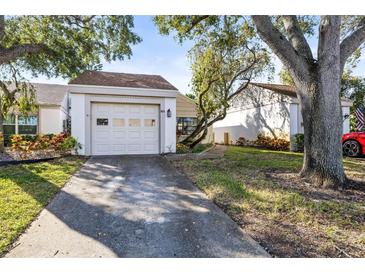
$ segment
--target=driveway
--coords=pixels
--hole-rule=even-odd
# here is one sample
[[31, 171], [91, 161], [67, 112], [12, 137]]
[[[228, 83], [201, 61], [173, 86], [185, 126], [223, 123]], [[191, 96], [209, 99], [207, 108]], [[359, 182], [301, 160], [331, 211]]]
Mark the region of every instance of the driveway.
[[264, 249], [248, 236], [222, 211], [215, 205], [183, 175], [170, 165], [162, 156], [108, 156], [108, 157], [92, 157], [52, 201], [24, 234], [20, 237], [6, 257], [265, 257], [269, 256]]

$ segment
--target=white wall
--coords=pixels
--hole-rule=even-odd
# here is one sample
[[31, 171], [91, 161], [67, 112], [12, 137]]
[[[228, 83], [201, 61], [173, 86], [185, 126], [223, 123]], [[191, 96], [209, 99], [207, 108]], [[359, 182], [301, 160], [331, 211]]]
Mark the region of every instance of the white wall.
[[[160, 117], [162, 130], [161, 132], [164, 136], [161, 141], [162, 147], [162, 153], [175, 153], [176, 151], [176, 98], [164, 98], [163, 105], [161, 105], [161, 119]], [[171, 117], [167, 117], [167, 110], [170, 109], [171, 111]]]
[[62, 112], [59, 106], [40, 106], [39, 111], [39, 133], [42, 134], [59, 133], [63, 131], [62, 125], [62, 121], [63, 111]]
[[[350, 131], [350, 120], [351, 119], [348, 118], [344, 119], [343, 126], [343, 134], [351, 132]], [[343, 105], [342, 110], [342, 112], [343, 118], [346, 114], [349, 118], [350, 112], [350, 107], [348, 106], [344, 107]]]
[[80, 155], [85, 155], [85, 149], [86, 145], [85, 140], [86, 140], [85, 131], [86, 114], [85, 105], [85, 94], [72, 94], [71, 96], [70, 94], [71, 100], [71, 135], [76, 138], [79, 143], [80, 143], [82, 148], [78, 151]]
[[278, 136], [288, 138], [290, 129], [289, 120], [289, 103], [285, 102], [276, 102], [276, 103], [264, 105], [259, 107], [249, 106], [244, 109], [238, 109], [229, 111], [225, 119], [217, 122], [213, 125], [214, 129], [214, 137], [216, 143], [224, 143], [224, 133], [229, 132], [229, 139], [230, 143], [235, 144], [235, 143], [239, 137], [243, 137], [248, 140], [255, 140], [258, 134], [262, 133], [270, 135], [274, 133]]

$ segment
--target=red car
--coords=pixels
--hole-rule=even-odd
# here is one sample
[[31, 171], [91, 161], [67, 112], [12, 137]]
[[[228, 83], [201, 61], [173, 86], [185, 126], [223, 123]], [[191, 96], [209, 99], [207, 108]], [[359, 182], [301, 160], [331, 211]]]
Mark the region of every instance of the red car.
[[342, 138], [343, 150], [344, 155], [352, 157], [357, 157], [361, 155], [365, 155], [365, 132], [352, 132], [350, 133], [344, 134]]

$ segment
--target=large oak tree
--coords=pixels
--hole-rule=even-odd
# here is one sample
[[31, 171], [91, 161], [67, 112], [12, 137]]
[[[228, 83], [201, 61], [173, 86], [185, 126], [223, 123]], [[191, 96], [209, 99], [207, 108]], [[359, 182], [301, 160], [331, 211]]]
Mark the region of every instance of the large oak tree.
[[[25, 85], [24, 72], [30, 72], [33, 76], [44, 75], [51, 77], [58, 77], [71, 78], [86, 70], [96, 70], [101, 68], [102, 61], [111, 61], [132, 56], [131, 45], [138, 43], [141, 39], [132, 31], [133, 25], [133, 16], [0, 16], [0, 127], [0, 139], [3, 137], [3, 120], [9, 110], [13, 107], [29, 110], [29, 104], [25, 104], [26, 100], [30, 104], [35, 97], [31, 95], [32, 89], [30, 84]], [[0, 142], [0, 151], [4, 144], [1, 139]], [[22, 108], [23, 104], [28, 107]]]

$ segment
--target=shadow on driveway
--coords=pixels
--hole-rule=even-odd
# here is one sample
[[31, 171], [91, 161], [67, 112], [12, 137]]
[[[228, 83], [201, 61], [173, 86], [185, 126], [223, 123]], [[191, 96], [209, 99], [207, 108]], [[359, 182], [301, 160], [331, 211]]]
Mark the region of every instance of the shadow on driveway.
[[[184, 176], [178, 173], [164, 158], [157, 156], [111, 156], [107, 157], [92, 157], [59, 193], [24, 234], [20, 237], [6, 257], [264, 257], [268, 256], [262, 247], [245, 234], [231, 219], [216, 206]], [[26, 184], [18, 184], [36, 199], [40, 199], [34, 190], [25, 187]], [[40, 177], [40, 184], [48, 183]]]

